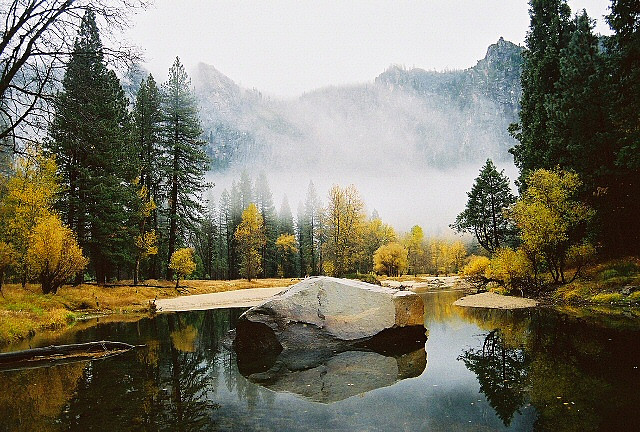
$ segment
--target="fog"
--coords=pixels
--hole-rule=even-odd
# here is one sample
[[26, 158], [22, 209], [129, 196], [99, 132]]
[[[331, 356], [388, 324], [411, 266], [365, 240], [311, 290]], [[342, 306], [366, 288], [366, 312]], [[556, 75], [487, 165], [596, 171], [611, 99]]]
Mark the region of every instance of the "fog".
[[[295, 99], [277, 100], [262, 97], [258, 90], [244, 90], [211, 66], [201, 65], [195, 74], [195, 86], [200, 105], [200, 115], [214, 166], [207, 179], [216, 185], [209, 195], [209, 201], [217, 206], [223, 189], [230, 191], [233, 180], [238, 180], [245, 170], [254, 182], [260, 171], [267, 175], [275, 206], [278, 210], [286, 194], [294, 216], [299, 203], [304, 203], [310, 180], [314, 183], [318, 195], [326, 205], [329, 188], [335, 184], [345, 187], [353, 183], [359, 191], [369, 214], [375, 209], [384, 221], [405, 232], [418, 223], [429, 235], [452, 235], [448, 227], [464, 208], [470, 187], [488, 157], [513, 180], [517, 173], [507, 149], [516, 143], [507, 133], [507, 126], [517, 119], [511, 101], [498, 100], [502, 95], [486, 95], [473, 84], [466, 83], [468, 72], [435, 73], [391, 68], [374, 81], [357, 85], [321, 89]], [[415, 87], [401, 86], [408, 78], [429, 91], [417, 91]], [[503, 86], [508, 98], [511, 93], [508, 83]]]
[[[474, 180], [477, 176], [482, 164], [471, 164], [443, 170], [433, 168], [402, 170], [394, 168], [392, 163], [374, 172], [368, 172], [333, 170], [327, 167], [321, 170], [311, 168], [295, 171], [268, 172], [267, 176], [275, 207], [279, 210], [285, 194], [295, 216], [298, 206], [305, 201], [309, 182], [313, 181], [317, 194], [326, 206], [329, 188], [336, 183], [343, 187], [353, 183], [356, 187], [365, 203], [369, 216], [375, 208], [384, 222], [391, 224], [397, 230], [405, 232], [417, 224], [423, 228], [426, 234], [434, 236], [450, 236], [453, 232], [447, 227], [464, 208], [467, 198], [466, 192], [470, 190]], [[224, 189], [230, 190], [233, 181], [239, 179], [241, 172], [236, 170], [230, 170], [223, 173], [210, 173], [208, 177], [215, 185], [208, 197], [217, 208], [220, 196]], [[505, 169], [505, 174], [512, 180], [517, 176], [517, 170], [513, 164], [504, 164], [498, 169]], [[252, 170], [247, 171], [254, 181], [259, 172]]]

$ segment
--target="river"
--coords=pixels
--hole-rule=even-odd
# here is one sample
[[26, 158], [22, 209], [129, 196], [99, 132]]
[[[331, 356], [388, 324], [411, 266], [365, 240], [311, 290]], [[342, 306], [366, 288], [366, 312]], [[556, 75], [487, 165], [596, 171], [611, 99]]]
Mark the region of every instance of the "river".
[[[227, 336], [243, 309], [230, 309], [164, 314], [127, 322], [99, 322], [31, 340], [37, 346], [108, 339], [146, 346], [106, 359], [25, 370], [0, 372], [0, 431], [148, 431], [414, 431], [449, 431], [538, 430], [543, 431], [640, 430], [640, 320], [623, 315], [580, 316], [546, 308], [512, 311], [461, 308], [451, 304], [463, 294], [458, 291], [422, 293], [425, 303], [425, 325], [429, 332], [425, 349], [394, 357], [368, 352], [343, 352], [310, 369], [281, 371], [269, 376], [239, 370], [234, 352], [228, 348]], [[24, 343], [4, 350], [25, 347]]]

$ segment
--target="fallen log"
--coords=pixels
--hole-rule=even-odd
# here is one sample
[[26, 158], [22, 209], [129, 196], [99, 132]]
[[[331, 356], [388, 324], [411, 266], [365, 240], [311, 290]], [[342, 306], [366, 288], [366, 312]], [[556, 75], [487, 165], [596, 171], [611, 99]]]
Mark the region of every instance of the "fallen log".
[[97, 341], [93, 342], [74, 344], [42, 347], [12, 352], [0, 353], [0, 366], [11, 364], [27, 362], [34, 362], [53, 361], [72, 358], [77, 360], [86, 359], [94, 359], [128, 351], [136, 347], [136, 346], [121, 342], [109, 341]]

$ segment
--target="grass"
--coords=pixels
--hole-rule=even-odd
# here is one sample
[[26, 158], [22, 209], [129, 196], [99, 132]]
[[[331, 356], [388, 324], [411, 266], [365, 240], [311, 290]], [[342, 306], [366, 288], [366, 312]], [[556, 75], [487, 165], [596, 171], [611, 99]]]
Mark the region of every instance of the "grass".
[[559, 287], [552, 293], [552, 298], [565, 304], [640, 304], [640, 259], [636, 257], [628, 257], [620, 259], [605, 261], [591, 266], [585, 269], [582, 277], [571, 283]]
[[139, 314], [148, 312], [151, 301], [158, 298], [169, 298], [181, 295], [213, 293], [251, 288], [264, 288], [286, 286], [296, 283], [299, 279], [258, 279], [250, 282], [245, 280], [218, 281], [200, 280], [183, 280], [179, 289], [175, 289], [175, 282], [150, 280], [138, 286], [132, 286], [132, 281], [121, 281], [114, 286], [100, 286], [89, 284], [62, 287], [57, 294], [42, 294], [39, 285], [29, 283], [24, 289], [18, 284], [4, 284], [0, 301], [0, 344], [7, 344], [33, 335], [44, 330], [59, 329], [67, 326], [83, 316], [118, 314]]

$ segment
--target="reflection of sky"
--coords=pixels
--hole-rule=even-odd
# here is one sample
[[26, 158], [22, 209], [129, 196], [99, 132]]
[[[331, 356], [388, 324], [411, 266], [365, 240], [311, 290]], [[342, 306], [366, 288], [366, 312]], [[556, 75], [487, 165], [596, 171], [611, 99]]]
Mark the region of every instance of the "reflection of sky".
[[[212, 414], [213, 418], [236, 417], [229, 429], [238, 430], [249, 429], [322, 431], [327, 430], [362, 431], [481, 430], [505, 430], [504, 426], [479, 389], [479, 385], [475, 374], [467, 369], [457, 358], [465, 348], [481, 346], [485, 332], [456, 314], [455, 309], [446, 308], [454, 313], [439, 315], [439, 321], [428, 322], [429, 336], [426, 346], [428, 366], [421, 376], [401, 381], [391, 386], [378, 389], [327, 405], [307, 401], [298, 396], [286, 393], [275, 393], [248, 381], [238, 373], [233, 379], [242, 380], [242, 386], [256, 387], [250, 391], [258, 393], [252, 408], [247, 400], [239, 400], [235, 392], [229, 392], [223, 378], [219, 377], [215, 399], [222, 407]], [[522, 416], [516, 413], [508, 430], [531, 430], [536, 415], [534, 408], [522, 408]], [[455, 296], [442, 296], [447, 302], [455, 300]]]

